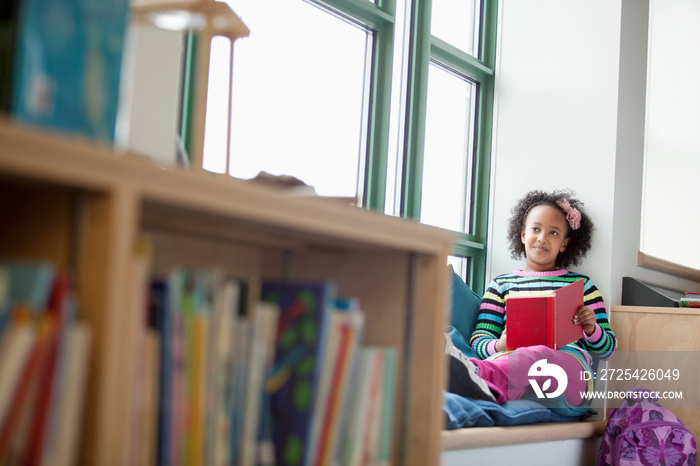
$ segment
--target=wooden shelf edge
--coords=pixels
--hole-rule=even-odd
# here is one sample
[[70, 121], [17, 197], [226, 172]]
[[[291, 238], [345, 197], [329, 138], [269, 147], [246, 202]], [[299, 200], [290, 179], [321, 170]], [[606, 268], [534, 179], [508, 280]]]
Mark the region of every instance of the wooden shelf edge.
[[[281, 194], [278, 190], [223, 175], [192, 171], [176, 167], [162, 167], [134, 154], [120, 154], [105, 145], [82, 138], [29, 127], [0, 117], [0, 172], [85, 189], [108, 191], [131, 189], [144, 200], [241, 219], [312, 234], [344, 239], [350, 242], [429, 254], [448, 254], [455, 240], [455, 234], [450, 231], [348, 205], [343, 205]], [[15, 157], [14, 153], [22, 153], [23, 157]]]
[[574, 439], [583, 439], [603, 436], [607, 421], [599, 420], [597, 421], [585, 421], [566, 423], [553, 423], [529, 425], [500, 427], [474, 427], [452, 430], [445, 430], [441, 432], [442, 451], [449, 451], [489, 447]]
[[662, 307], [640, 306], [630, 306], [616, 305], [611, 307], [611, 312], [618, 312], [637, 313], [674, 315], [700, 315], [700, 308], [678, 307]]
[[643, 253], [644, 252], [638, 250], [637, 265], [641, 267], [674, 276], [696, 282], [700, 282], [700, 270], [679, 264]]

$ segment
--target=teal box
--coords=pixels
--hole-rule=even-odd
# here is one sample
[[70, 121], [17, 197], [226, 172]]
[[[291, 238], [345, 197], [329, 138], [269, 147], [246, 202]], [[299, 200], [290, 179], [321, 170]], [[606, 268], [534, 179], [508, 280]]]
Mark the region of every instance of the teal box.
[[22, 0], [20, 4], [11, 95], [10, 113], [18, 120], [71, 133], [76, 133], [112, 143], [114, 138], [119, 96], [119, 88], [125, 33], [129, 12], [128, 0]]

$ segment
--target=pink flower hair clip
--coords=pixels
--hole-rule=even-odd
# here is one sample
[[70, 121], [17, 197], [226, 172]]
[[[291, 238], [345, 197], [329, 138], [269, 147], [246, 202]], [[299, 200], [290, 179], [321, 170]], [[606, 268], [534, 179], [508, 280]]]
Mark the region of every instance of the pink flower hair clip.
[[581, 212], [576, 208], [571, 206], [568, 200], [562, 199], [555, 201], [559, 206], [566, 214], [566, 220], [568, 221], [569, 225], [572, 230], [576, 230], [580, 228], [581, 224]]

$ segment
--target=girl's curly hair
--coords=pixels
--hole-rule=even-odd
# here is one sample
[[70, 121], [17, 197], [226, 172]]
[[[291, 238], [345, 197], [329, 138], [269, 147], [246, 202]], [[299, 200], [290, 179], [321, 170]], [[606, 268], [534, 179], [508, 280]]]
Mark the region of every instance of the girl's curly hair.
[[576, 230], [568, 229], [567, 236], [569, 242], [565, 251], [558, 254], [555, 265], [560, 268], [567, 268], [572, 265], [579, 265], [590, 249], [594, 226], [588, 215], [583, 210], [583, 202], [573, 198], [571, 190], [557, 190], [550, 193], [539, 190], [529, 191], [513, 208], [511, 217], [509, 221], [507, 235], [510, 245], [511, 257], [517, 260], [526, 255], [525, 247], [521, 239], [521, 232], [525, 227], [527, 216], [532, 208], [539, 205], [549, 205], [564, 212], [557, 203], [558, 200], [567, 200], [571, 206], [581, 211], [581, 226]]

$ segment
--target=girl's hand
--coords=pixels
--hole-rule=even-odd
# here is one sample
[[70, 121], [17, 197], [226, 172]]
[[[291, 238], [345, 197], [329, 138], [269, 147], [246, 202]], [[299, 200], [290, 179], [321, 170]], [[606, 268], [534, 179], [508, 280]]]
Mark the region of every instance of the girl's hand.
[[495, 349], [499, 352], [507, 350], [506, 349], [506, 330], [504, 327], [504, 329], [498, 340], [495, 345]]
[[587, 306], [581, 306], [577, 311], [573, 319], [573, 323], [577, 325], [582, 325], [585, 333], [589, 336], [595, 331], [596, 318], [596, 314], [592, 309]]

